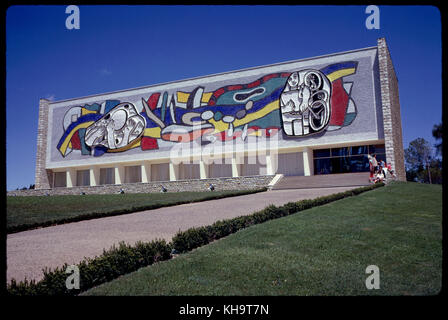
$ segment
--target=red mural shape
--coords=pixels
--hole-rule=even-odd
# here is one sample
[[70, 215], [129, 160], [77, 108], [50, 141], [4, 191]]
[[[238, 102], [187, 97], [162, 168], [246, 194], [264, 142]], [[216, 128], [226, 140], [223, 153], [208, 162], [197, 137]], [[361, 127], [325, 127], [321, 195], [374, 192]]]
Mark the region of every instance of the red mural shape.
[[80, 140], [79, 133], [77, 130], [73, 135], [71, 139], [72, 149], [79, 150], [81, 150], [81, 144]]
[[343, 125], [349, 98], [348, 94], [343, 87], [342, 79], [338, 79], [332, 83], [331, 107], [331, 112], [330, 125], [342, 126]]
[[146, 137], [142, 137], [141, 142], [141, 149], [143, 150], [147, 150], [158, 149], [158, 145], [157, 140], [156, 138]]

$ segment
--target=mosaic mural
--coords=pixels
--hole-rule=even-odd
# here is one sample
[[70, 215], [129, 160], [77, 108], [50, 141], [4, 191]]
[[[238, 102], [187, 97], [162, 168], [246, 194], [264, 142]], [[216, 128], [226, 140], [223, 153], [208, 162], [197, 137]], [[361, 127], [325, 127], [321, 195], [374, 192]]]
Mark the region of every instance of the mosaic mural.
[[357, 115], [356, 106], [350, 95], [353, 83], [344, 81], [344, 77], [356, 73], [357, 61], [348, 61], [327, 66], [321, 69], [305, 69], [289, 73], [274, 73], [266, 75], [252, 82], [227, 85], [211, 91], [202, 86], [198, 86], [190, 92], [178, 91], [170, 94], [166, 92], [156, 92], [146, 97], [141, 97], [141, 105], [137, 106], [128, 101], [108, 100], [104, 102], [72, 107], [65, 113], [62, 124], [64, 132], [56, 147], [64, 158], [75, 149], [83, 155], [101, 156], [105, 153], [123, 152], [131, 149], [152, 150], [158, 149], [160, 140], [178, 143], [197, 141], [202, 145], [219, 141], [226, 141], [239, 138], [245, 140], [250, 135], [269, 137], [278, 134], [299, 139], [315, 133], [336, 130], [351, 124]]

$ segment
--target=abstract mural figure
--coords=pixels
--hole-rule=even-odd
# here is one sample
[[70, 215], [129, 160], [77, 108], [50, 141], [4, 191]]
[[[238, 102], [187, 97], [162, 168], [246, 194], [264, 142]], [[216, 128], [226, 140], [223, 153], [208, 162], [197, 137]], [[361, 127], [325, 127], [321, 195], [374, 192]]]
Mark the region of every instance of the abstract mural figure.
[[[144, 112], [142, 114], [147, 118], [147, 129], [142, 142], [151, 137], [174, 142], [188, 142], [193, 140], [200, 139], [201, 144], [211, 143], [215, 141], [224, 141], [233, 140], [239, 137], [244, 140], [249, 135], [271, 135], [276, 133], [280, 127], [280, 118], [278, 112], [278, 99], [289, 73], [270, 74], [250, 83], [224, 86], [212, 92], [205, 92], [203, 87], [198, 87], [191, 92], [184, 92], [178, 91], [169, 98], [167, 93], [153, 93], [147, 100], [143, 99]], [[153, 141], [147, 145], [155, 146], [158, 141]]]
[[113, 150], [128, 146], [130, 144], [142, 136], [146, 123], [145, 119], [137, 111], [134, 105], [130, 103], [121, 103], [108, 112], [100, 119], [86, 129], [85, 140], [86, 145], [92, 148], [99, 146], [103, 146], [104, 148]]
[[121, 152], [139, 147], [143, 150], [158, 149], [160, 140], [174, 143], [196, 141], [202, 144], [232, 140], [239, 138], [244, 141], [249, 136], [272, 136], [283, 131], [284, 136], [302, 138], [315, 133], [336, 130], [352, 123], [356, 116], [356, 106], [351, 97], [351, 90], [353, 83], [343, 81], [343, 77], [356, 74], [357, 62], [349, 61], [330, 65], [320, 69], [305, 69], [292, 72], [271, 73], [249, 83], [227, 85], [208, 92], [205, 87], [198, 86], [190, 92], [176, 91], [155, 92], [146, 97], [140, 97], [141, 101], [124, 102], [116, 100], [108, 100], [90, 105], [72, 107], [66, 113], [63, 120], [64, 132], [57, 146], [63, 158], [73, 150], [80, 150], [82, 155], [100, 156], [106, 153]]
[[293, 72], [289, 78], [280, 98], [280, 106], [283, 124], [283, 129], [286, 135], [291, 136], [301, 136], [321, 131], [329, 122], [331, 112], [329, 99], [331, 95], [331, 85], [328, 79], [324, 74], [317, 70], [308, 69], [297, 72]]

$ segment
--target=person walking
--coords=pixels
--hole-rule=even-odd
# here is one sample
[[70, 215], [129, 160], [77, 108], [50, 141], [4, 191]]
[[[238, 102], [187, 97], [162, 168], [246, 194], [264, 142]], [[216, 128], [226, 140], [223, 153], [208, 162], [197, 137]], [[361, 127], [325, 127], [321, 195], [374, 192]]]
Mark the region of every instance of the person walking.
[[378, 162], [376, 158], [376, 154], [374, 154], [372, 159], [372, 163], [374, 168], [374, 173], [377, 173], [379, 171], [379, 167]]
[[374, 172], [373, 157], [369, 154], [368, 153], [369, 167], [370, 173], [369, 180], [372, 184], [374, 181]]
[[386, 178], [387, 170], [387, 166], [384, 160], [381, 160], [380, 163], [380, 167], [382, 172], [384, 176], [384, 178]]

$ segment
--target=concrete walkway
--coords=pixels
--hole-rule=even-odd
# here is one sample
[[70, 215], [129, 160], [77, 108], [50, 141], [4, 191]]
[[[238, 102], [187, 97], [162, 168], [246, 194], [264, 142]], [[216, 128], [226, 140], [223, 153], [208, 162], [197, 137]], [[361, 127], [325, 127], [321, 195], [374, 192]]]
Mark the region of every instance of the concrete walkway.
[[13, 278], [19, 281], [25, 278], [38, 280], [43, 277], [42, 268], [47, 267], [52, 268], [61, 267], [64, 263], [73, 264], [79, 263], [86, 257], [94, 257], [102, 254], [103, 249], [109, 249], [112, 245], [122, 241], [133, 245], [137, 241], [150, 241], [157, 238], [162, 238], [170, 241], [177, 231], [199, 226], [210, 225], [216, 221], [249, 214], [262, 209], [271, 204], [278, 206], [288, 202], [314, 198], [340, 192], [354, 188], [352, 185], [347, 187], [291, 190], [277, 190], [253, 194], [163, 208], [122, 215], [72, 223], [16, 233], [7, 236], [7, 279], [8, 283]]

